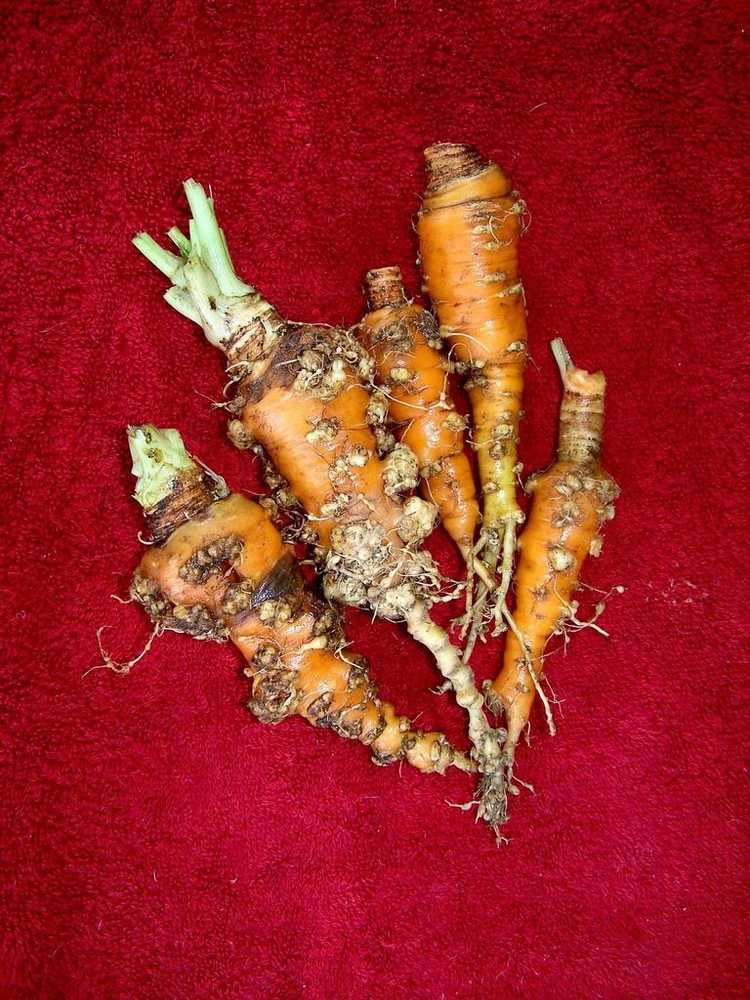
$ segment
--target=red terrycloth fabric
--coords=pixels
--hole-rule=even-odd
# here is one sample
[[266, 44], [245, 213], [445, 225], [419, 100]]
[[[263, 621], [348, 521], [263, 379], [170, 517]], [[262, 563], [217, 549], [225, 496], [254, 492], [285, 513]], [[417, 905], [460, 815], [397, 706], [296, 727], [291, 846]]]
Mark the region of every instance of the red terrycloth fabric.
[[[746, 627], [740, 617], [748, 561], [744, 516], [747, 428], [738, 405], [747, 344], [746, 188], [748, 150], [746, 17], [737, 5], [720, 3], [383, 2], [27, 2], [4, 3], [2, 112], [3, 426], [0, 466], [5, 520], [3, 607], [0, 996], [27, 998], [218, 998], [729, 997], [747, 995]], [[585, 567], [591, 587], [625, 586], [600, 619], [611, 638], [584, 629], [549, 664], [560, 733], [551, 739], [536, 708], [530, 746], [518, 749], [518, 775], [537, 788], [514, 799], [503, 847], [468, 814], [445, 804], [470, 798], [471, 780], [372, 767], [365, 749], [296, 720], [265, 728], [244, 709], [246, 686], [234, 650], [167, 634], [127, 677], [86, 669], [97, 662], [95, 631], [120, 658], [140, 648], [149, 632], [139, 608], [115, 605], [139, 557], [140, 514], [131, 493], [124, 425], [144, 421], [181, 428], [191, 449], [241, 489], [258, 489], [258, 469], [224, 437], [221, 359], [194, 327], [161, 303], [164, 282], [128, 244], [140, 227], [158, 234], [187, 217], [180, 182], [190, 174], [212, 186], [238, 269], [291, 317], [351, 324], [363, 309], [359, 287], [366, 268], [398, 262], [416, 290], [414, 215], [424, 183], [420, 149], [438, 139], [471, 141], [508, 168], [533, 213], [521, 250], [531, 341], [522, 450], [527, 471], [547, 464], [552, 454], [559, 391], [547, 341], [562, 334], [580, 365], [605, 368], [610, 382], [605, 461], [623, 491], [601, 558]], [[397, 627], [350, 614], [351, 635], [398, 708], [465, 744], [462, 715], [451, 701], [428, 693], [438, 678], [429, 658]], [[480, 679], [493, 674], [501, 647], [496, 639], [475, 655]], [[431, 546], [448, 572], [461, 573], [457, 557], [439, 532]], [[581, 615], [599, 595], [584, 591]]]

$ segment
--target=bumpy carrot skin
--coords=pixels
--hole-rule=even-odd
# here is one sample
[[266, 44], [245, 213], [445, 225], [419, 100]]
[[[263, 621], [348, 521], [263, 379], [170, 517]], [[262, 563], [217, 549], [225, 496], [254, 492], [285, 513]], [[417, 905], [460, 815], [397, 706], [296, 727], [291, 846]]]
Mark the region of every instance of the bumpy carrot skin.
[[[478, 769], [487, 776], [501, 772], [500, 734], [489, 725], [474, 677], [445, 633], [432, 622], [427, 609], [441, 580], [436, 565], [419, 544], [434, 526], [435, 507], [415, 496], [399, 503], [398, 493], [414, 484], [398, 449], [382, 460], [378, 457], [376, 432], [386, 419], [385, 406], [368, 393], [362, 381], [371, 379], [373, 361], [353, 338], [335, 328], [287, 322], [255, 289], [237, 277], [210, 200], [197, 182], [187, 181], [185, 189], [192, 213], [189, 239], [173, 229], [170, 233], [182, 256], [171, 255], [144, 233], [133, 240], [140, 251], [169, 278], [173, 286], [165, 296], [171, 305], [201, 326], [208, 340], [226, 354], [236, 394], [228, 406], [237, 415], [230, 425], [230, 436], [238, 446], [254, 448], [258, 443], [306, 510], [311, 529], [306, 541], [317, 541], [326, 597], [347, 604], [369, 608], [380, 617], [404, 621], [410, 634], [432, 652], [439, 670], [452, 686], [458, 703], [468, 714], [469, 732]], [[492, 822], [491, 794], [484, 815]]]
[[517, 524], [524, 519], [516, 497], [516, 483], [520, 469], [517, 454], [527, 336], [523, 290], [519, 275], [518, 248], [525, 206], [503, 171], [470, 146], [442, 143], [425, 149], [429, 182], [417, 223], [425, 293], [429, 294], [439, 318], [441, 335], [451, 344], [453, 356], [470, 372], [464, 384], [471, 402], [474, 433], [483, 498], [483, 532], [487, 540], [487, 561], [492, 565], [501, 549], [503, 554], [499, 600], [504, 602], [510, 580]]
[[397, 715], [392, 705], [380, 700], [363, 658], [353, 655], [346, 662], [335, 654], [343, 642], [339, 616], [304, 587], [292, 549], [284, 543], [263, 508], [239, 494], [228, 494], [223, 483], [212, 480], [181, 450], [187, 460], [175, 468], [164, 435], [169, 434], [174, 447], [176, 433], [148, 425], [128, 430], [140, 487], [162, 467], [171, 471], [159, 501], [144, 512], [158, 543], [149, 548], [134, 575], [130, 593], [146, 610], [157, 627], [184, 632], [200, 638], [231, 639], [248, 662], [244, 672], [251, 682], [253, 694], [247, 706], [262, 722], [277, 723], [295, 714], [370, 747], [376, 764], [405, 760], [421, 771], [443, 773], [449, 765], [472, 771], [474, 764], [453, 748], [440, 733], [413, 730], [407, 718]]
[[325, 561], [324, 589], [329, 597], [350, 605], [369, 607], [387, 618], [401, 617], [400, 592], [393, 585], [394, 579], [418, 592], [433, 588], [438, 574], [429, 556], [416, 548], [434, 524], [434, 508], [414, 497], [404, 506], [398, 496], [413, 484], [399, 469], [398, 457], [378, 457], [378, 435], [386, 416], [373, 402], [363, 380], [371, 378], [372, 361], [352, 337], [338, 329], [322, 325], [287, 322], [253, 287], [237, 278], [211, 203], [201, 186], [189, 180], [184, 185], [193, 215], [190, 240], [173, 230], [171, 234], [184, 257], [168, 253], [143, 233], [134, 243], [174, 283], [166, 296], [169, 303], [201, 326], [208, 340], [224, 352], [235, 392], [227, 407], [236, 417], [229, 424], [230, 437], [237, 446], [260, 450], [310, 517], [304, 540], [318, 544], [321, 561]]
[[560, 418], [557, 461], [546, 471], [532, 478], [527, 487], [533, 496], [528, 520], [519, 542], [520, 554], [516, 575], [515, 629], [508, 634], [502, 669], [487, 690], [487, 700], [495, 709], [504, 711], [508, 734], [504, 749], [509, 764], [512, 768], [514, 751], [526, 723], [544, 671], [543, 655], [547, 641], [575, 611], [572, 600], [586, 556], [599, 554], [602, 542], [599, 532], [604, 522], [614, 516], [613, 503], [618, 494], [617, 486], [600, 464], [604, 410], [605, 378], [601, 372], [591, 374], [573, 365], [561, 340], [553, 342], [553, 350], [560, 366], [564, 389]]
[[466, 561], [470, 561], [479, 517], [479, 511], [471, 468], [464, 452], [465, 421], [457, 412], [447, 389], [446, 361], [440, 352], [441, 342], [433, 316], [419, 305], [407, 299], [399, 267], [386, 267], [369, 271], [364, 281], [369, 310], [358, 327], [358, 338], [374, 359], [377, 383], [385, 388], [390, 402], [390, 420], [403, 426], [398, 438], [415, 453], [419, 463], [423, 494], [437, 506], [443, 526], [456, 543]]

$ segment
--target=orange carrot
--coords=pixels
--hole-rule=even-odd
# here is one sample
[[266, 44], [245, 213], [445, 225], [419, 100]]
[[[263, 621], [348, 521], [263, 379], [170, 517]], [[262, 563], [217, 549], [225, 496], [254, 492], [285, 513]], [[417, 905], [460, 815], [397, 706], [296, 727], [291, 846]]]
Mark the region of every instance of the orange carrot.
[[473, 771], [473, 764], [439, 733], [414, 730], [407, 718], [397, 715], [392, 705], [380, 699], [363, 657], [340, 654], [344, 646], [339, 615], [305, 589], [292, 548], [286, 545], [261, 506], [238, 494], [229, 494], [223, 481], [209, 476], [189, 456], [178, 432], [147, 425], [129, 428], [128, 434], [137, 482], [135, 497], [142, 506], [156, 543], [148, 549], [134, 575], [130, 593], [146, 609], [157, 629], [183, 632], [205, 639], [230, 639], [242, 653], [253, 690], [248, 706], [261, 722], [277, 723], [293, 715], [369, 746], [376, 764], [405, 760], [421, 771], [442, 773], [450, 765]]
[[504, 712], [508, 732], [504, 748], [510, 778], [517, 743], [528, 720], [536, 693], [540, 693], [544, 667], [544, 651], [548, 641], [577, 610], [572, 595], [577, 586], [583, 562], [588, 554], [598, 555], [601, 549], [600, 526], [614, 515], [613, 503], [619, 491], [600, 463], [604, 414], [605, 377], [602, 372], [591, 374], [574, 366], [561, 339], [551, 343], [561, 373], [564, 391], [561, 405], [557, 461], [546, 471], [532, 478], [526, 488], [533, 494], [529, 519], [520, 539], [520, 556], [515, 578], [517, 600], [513, 616], [514, 626], [508, 634], [502, 669], [487, 690], [488, 703]]
[[469, 146], [443, 143], [425, 149], [429, 183], [418, 219], [418, 232], [425, 291], [429, 294], [440, 321], [440, 333], [452, 347], [452, 354], [469, 373], [464, 385], [470, 399], [483, 502], [482, 532], [486, 543], [484, 559], [492, 570], [502, 552], [496, 612], [507, 611], [506, 599], [512, 571], [517, 525], [524, 519], [515, 494], [519, 468], [517, 451], [527, 336], [523, 288], [519, 277], [518, 248], [525, 206], [502, 170]]
[[237, 278], [210, 199], [195, 181], [184, 185], [192, 213], [189, 239], [173, 229], [171, 234], [183, 257], [166, 252], [144, 233], [133, 241], [141, 252], [169, 277], [173, 286], [165, 295], [170, 304], [201, 326], [208, 340], [226, 354], [236, 390], [229, 407], [238, 417], [230, 423], [230, 436], [241, 448], [260, 445], [307, 513], [324, 570], [323, 585], [326, 596], [347, 604], [369, 608], [380, 617], [404, 621], [410, 634], [429, 649], [468, 717], [470, 737], [479, 770], [486, 775], [501, 773], [499, 734], [490, 727], [472, 674], [444, 631], [433, 623], [427, 613], [441, 579], [433, 559], [419, 545], [434, 524], [435, 507], [412, 495], [402, 504], [397, 495], [413, 482], [398, 450], [381, 461], [371, 424], [382, 424], [386, 414], [381, 401], [369, 395], [363, 379], [371, 380], [373, 363], [361, 346], [343, 331], [331, 327], [287, 322], [254, 288]]
[[230, 437], [237, 446], [262, 450], [309, 516], [306, 540], [314, 541], [326, 562], [324, 584], [327, 595], [347, 604], [368, 607], [387, 617], [399, 617], [398, 595], [393, 588], [394, 571], [401, 583], [427, 586], [438, 573], [428, 556], [414, 547], [433, 526], [433, 508], [417, 499], [404, 506], [398, 497], [403, 485], [392, 463], [380, 459], [372, 423], [382, 423], [385, 415], [376, 408], [362, 379], [371, 377], [372, 361], [346, 332], [325, 325], [287, 322], [254, 288], [237, 278], [210, 201], [200, 185], [187, 180], [185, 188], [193, 214], [190, 239], [176, 235], [185, 259], [164, 250], [143, 233], [135, 239], [136, 246], [174, 282], [166, 297], [170, 304], [201, 325], [208, 340], [224, 352], [235, 395], [226, 406], [236, 417], [229, 424]]
[[[436, 504], [444, 528], [456, 543], [467, 563], [473, 566], [473, 551], [479, 511], [471, 468], [464, 452], [465, 419], [458, 414], [448, 392], [445, 360], [439, 351], [440, 339], [434, 319], [423, 307], [407, 300], [399, 267], [386, 267], [369, 271], [364, 281], [369, 310], [359, 325], [358, 337], [374, 359], [376, 377], [390, 401], [389, 416], [394, 423], [402, 425], [399, 438], [417, 457], [424, 495]], [[492, 586], [493, 580], [484, 571], [485, 580]]]

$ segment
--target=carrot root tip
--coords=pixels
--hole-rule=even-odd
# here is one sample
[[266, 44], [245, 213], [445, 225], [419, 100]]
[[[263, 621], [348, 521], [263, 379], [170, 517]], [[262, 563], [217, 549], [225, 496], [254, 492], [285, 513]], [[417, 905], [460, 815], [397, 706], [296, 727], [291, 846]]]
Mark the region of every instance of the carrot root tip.
[[507, 821], [507, 798], [509, 793], [514, 794], [512, 790], [514, 787], [509, 781], [510, 768], [503, 764], [492, 772], [483, 774], [479, 787], [480, 803], [477, 816], [494, 828], [501, 826]]

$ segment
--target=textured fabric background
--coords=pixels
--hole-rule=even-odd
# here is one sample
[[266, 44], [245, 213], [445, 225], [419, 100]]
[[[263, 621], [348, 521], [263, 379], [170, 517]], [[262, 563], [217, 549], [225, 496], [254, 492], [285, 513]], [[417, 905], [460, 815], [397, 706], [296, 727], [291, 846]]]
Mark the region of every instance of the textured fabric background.
[[[26, 998], [202, 998], [729, 997], [747, 995], [746, 678], [740, 610], [748, 557], [739, 495], [746, 485], [747, 430], [738, 406], [748, 324], [744, 173], [748, 164], [746, 13], [719, 3], [484, 2], [50, 3], [4, 2], [2, 165], [2, 481], [6, 539], [3, 561], [1, 995]], [[585, 568], [592, 587], [626, 586], [601, 619], [611, 639], [584, 630], [548, 667], [559, 700], [559, 735], [552, 740], [535, 711], [532, 746], [519, 750], [518, 773], [538, 790], [515, 799], [505, 847], [445, 800], [466, 801], [472, 783], [371, 766], [366, 750], [296, 721], [264, 728], [242, 708], [246, 690], [234, 651], [168, 634], [128, 677], [85, 670], [96, 662], [95, 628], [122, 658], [139, 649], [149, 629], [138, 609], [114, 604], [139, 557], [139, 511], [131, 499], [124, 426], [146, 420], [181, 427], [191, 448], [239, 488], [258, 489], [257, 469], [223, 437], [220, 356], [159, 298], [164, 283], [128, 245], [141, 226], [158, 233], [187, 215], [179, 184], [190, 173], [212, 186], [238, 267], [291, 317], [351, 324], [361, 312], [359, 285], [366, 268], [398, 261], [415, 289], [413, 216], [424, 184], [420, 148], [437, 139], [470, 140], [508, 167], [534, 216], [522, 249], [531, 343], [522, 452], [528, 470], [547, 464], [552, 453], [559, 388], [546, 343], [561, 333], [581, 365], [606, 368], [610, 391], [605, 456], [624, 493], [600, 559]], [[351, 634], [398, 707], [464, 742], [462, 718], [449, 697], [432, 697], [435, 669], [401, 630], [351, 614]], [[492, 674], [500, 651], [495, 641], [475, 657], [480, 677]], [[432, 546], [448, 572], [460, 572], [455, 554], [438, 533]]]

